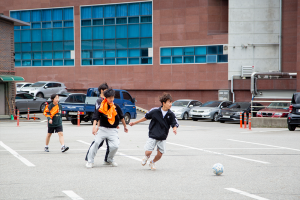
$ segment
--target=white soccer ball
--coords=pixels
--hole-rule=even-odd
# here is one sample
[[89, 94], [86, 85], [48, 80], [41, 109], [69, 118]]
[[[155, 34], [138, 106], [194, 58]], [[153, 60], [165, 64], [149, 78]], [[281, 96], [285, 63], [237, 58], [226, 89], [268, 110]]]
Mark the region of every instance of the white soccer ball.
[[222, 164], [218, 163], [217, 163], [213, 166], [212, 170], [213, 168], [213, 173], [217, 175], [221, 175], [222, 174], [224, 170], [224, 166]]

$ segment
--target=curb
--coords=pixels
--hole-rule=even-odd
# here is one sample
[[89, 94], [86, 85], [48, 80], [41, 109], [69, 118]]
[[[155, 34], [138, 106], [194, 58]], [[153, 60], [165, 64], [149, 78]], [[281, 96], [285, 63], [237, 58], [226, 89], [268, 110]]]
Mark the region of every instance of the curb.
[[149, 111], [140, 107], [136, 106], [136, 109], [141, 112], [146, 113]]

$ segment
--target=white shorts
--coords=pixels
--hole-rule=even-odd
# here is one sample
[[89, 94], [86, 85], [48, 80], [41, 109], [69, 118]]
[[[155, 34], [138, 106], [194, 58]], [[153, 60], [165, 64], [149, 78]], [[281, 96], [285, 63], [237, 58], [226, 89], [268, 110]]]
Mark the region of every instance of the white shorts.
[[156, 146], [157, 146], [157, 150], [159, 150], [163, 155], [166, 151], [165, 147], [166, 145], [166, 140], [157, 140], [152, 138], [148, 138], [148, 139], [144, 147], [145, 150], [148, 151], [153, 151], [155, 147]]

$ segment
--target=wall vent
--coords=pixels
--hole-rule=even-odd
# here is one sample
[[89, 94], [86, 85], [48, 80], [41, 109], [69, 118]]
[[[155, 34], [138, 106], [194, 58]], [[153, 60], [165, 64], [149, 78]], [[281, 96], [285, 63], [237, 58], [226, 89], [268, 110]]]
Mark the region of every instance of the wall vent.
[[242, 71], [241, 69], [242, 72], [241, 77], [251, 77], [251, 76], [254, 71], [254, 66], [242, 66]]

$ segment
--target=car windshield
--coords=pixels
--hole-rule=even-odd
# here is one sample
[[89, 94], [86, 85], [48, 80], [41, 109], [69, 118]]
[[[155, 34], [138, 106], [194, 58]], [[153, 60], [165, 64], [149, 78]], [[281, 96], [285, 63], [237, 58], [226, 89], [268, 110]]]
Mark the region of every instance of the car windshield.
[[60, 95], [59, 100], [60, 103], [65, 102], [65, 100], [69, 97], [61, 97]]
[[250, 105], [250, 103], [246, 102], [239, 102], [231, 104], [228, 108], [234, 108], [247, 109]]
[[21, 87], [23, 84], [17, 84], [17, 88]]
[[268, 106], [267, 107], [267, 108], [272, 109], [288, 109], [288, 108], [290, 105], [290, 103], [284, 103], [278, 102], [274, 102], [272, 103]]
[[189, 103], [191, 101], [176, 101], [172, 103], [172, 106], [186, 107]]
[[41, 87], [45, 85], [47, 83], [43, 82], [37, 82], [33, 84], [29, 87]]
[[222, 101], [210, 101], [205, 103], [200, 107], [218, 107], [221, 102]]

